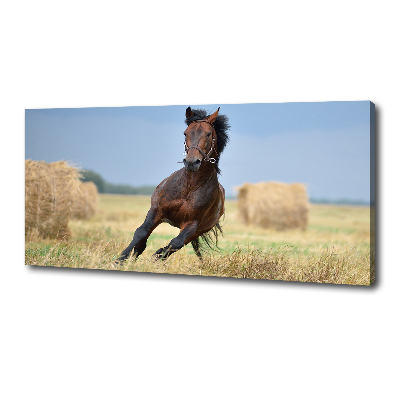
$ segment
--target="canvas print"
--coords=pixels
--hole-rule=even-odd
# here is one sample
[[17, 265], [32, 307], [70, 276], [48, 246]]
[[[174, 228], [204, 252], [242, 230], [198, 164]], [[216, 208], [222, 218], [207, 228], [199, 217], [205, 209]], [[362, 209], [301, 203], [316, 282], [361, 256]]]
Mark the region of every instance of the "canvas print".
[[206, 276], [371, 286], [375, 278], [375, 106], [370, 101], [258, 104], [225, 104], [48, 109], [25, 109], [25, 261], [27, 265]]

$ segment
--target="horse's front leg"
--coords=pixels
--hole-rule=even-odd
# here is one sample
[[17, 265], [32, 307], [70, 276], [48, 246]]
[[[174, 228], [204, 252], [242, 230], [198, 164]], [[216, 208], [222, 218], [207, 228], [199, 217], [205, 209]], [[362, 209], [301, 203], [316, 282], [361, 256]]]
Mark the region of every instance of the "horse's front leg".
[[136, 229], [132, 240], [128, 247], [121, 253], [121, 255], [117, 261], [120, 263], [125, 261], [130, 255], [133, 250], [134, 252], [134, 257], [138, 257], [145, 250], [148, 238], [152, 232], [161, 222], [157, 216], [156, 212], [152, 207], [148, 213], [144, 222], [140, 227]]
[[157, 259], [165, 259], [175, 252], [181, 249], [185, 245], [189, 243], [201, 234], [197, 232], [197, 228], [198, 224], [196, 220], [192, 222], [188, 223], [183, 226], [178, 236], [171, 240], [168, 246], [159, 249], [153, 256]]

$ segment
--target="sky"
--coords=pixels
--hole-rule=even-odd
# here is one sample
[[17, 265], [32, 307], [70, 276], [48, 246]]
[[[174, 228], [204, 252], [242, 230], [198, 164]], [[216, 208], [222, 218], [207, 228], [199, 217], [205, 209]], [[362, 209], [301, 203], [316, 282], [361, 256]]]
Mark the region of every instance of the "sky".
[[[299, 182], [306, 184], [309, 196], [313, 198], [331, 200], [346, 199], [354, 201], [370, 202], [370, 101], [365, 101], [253, 104], [224, 104], [190, 105], [193, 109], [202, 108], [212, 113], [220, 106], [220, 113], [228, 116], [231, 127], [229, 132], [230, 140], [220, 158], [221, 173], [219, 180], [229, 196], [236, 194], [235, 188], [246, 182], [253, 183], [264, 181]], [[135, 186], [156, 185], [183, 165], [177, 161], [182, 161], [184, 149], [185, 112], [187, 105], [173, 106], [114, 107], [108, 108], [29, 109], [25, 111], [25, 158], [50, 162], [65, 160], [71, 165], [97, 172], [108, 182]]]

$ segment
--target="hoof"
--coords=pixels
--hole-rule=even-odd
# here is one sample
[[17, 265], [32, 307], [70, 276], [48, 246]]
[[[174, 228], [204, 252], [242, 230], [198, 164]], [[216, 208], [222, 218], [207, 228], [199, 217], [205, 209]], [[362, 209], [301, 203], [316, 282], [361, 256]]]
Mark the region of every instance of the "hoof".
[[115, 261], [111, 263], [110, 264], [110, 269], [117, 270], [118, 270], [122, 267], [122, 263], [117, 260], [118, 261]]
[[113, 262], [112, 264], [114, 268], [114, 269], [118, 269], [125, 263], [128, 258], [129, 257], [122, 256], [120, 257]]
[[164, 259], [162, 253], [158, 253], [158, 252], [152, 255], [152, 259], [155, 263], [156, 262], [160, 260]]
[[169, 247], [165, 247], [167, 248], [161, 248], [154, 253], [152, 257], [155, 261], [161, 260], [165, 260], [171, 253], [171, 251]]

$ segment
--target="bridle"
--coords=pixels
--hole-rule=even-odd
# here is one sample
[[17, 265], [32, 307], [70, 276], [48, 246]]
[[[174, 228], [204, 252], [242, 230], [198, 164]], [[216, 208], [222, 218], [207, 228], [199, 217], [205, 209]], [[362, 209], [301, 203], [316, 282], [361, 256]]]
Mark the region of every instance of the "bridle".
[[[218, 154], [214, 146], [215, 144], [215, 139], [214, 134], [213, 135], [213, 137], [211, 147], [208, 153], [206, 154], [201, 148], [196, 145], [192, 145], [188, 147], [186, 143], [186, 140], [184, 141], [185, 151], [184, 155], [186, 156], [188, 152], [191, 148], [194, 148], [198, 150], [204, 157], [202, 161], [204, 160], [213, 164], [215, 164], [217, 160], [214, 158], [210, 158], [210, 156], [213, 150], [215, 150], [216, 155], [218, 156]], [[215, 130], [214, 125], [210, 122], [206, 120], [194, 120], [196, 121], [192, 121], [189, 125], [193, 123], [205, 122], [211, 125], [213, 129], [213, 133], [215, 132]]]

